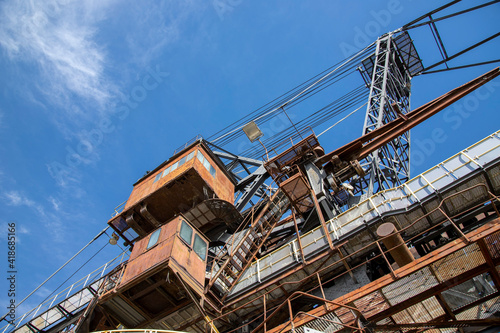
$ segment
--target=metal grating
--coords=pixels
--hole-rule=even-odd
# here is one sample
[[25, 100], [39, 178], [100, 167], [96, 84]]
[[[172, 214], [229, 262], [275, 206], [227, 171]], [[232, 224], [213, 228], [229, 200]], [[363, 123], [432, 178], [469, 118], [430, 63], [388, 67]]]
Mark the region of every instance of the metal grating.
[[500, 231], [496, 233], [489, 236], [485, 239], [490, 255], [493, 259], [497, 259], [500, 258]]
[[351, 310], [345, 308], [341, 308], [334, 311], [336, 315], [342, 323], [347, 324], [354, 321], [355, 319], [355, 317]]
[[485, 273], [479, 275], [460, 284], [447, 290], [442, 292], [443, 297], [452, 310], [458, 309], [464, 306], [487, 296], [497, 291], [489, 273]]
[[375, 314], [384, 310], [388, 309], [390, 306], [385, 300], [382, 295], [378, 290], [368, 295], [355, 301], [354, 302], [355, 307], [362, 312], [364, 316], [369, 317]]
[[445, 314], [443, 309], [435, 297], [433, 296], [402, 311], [393, 315], [393, 319], [399, 324], [406, 323], [425, 323], [430, 321], [440, 316]]
[[402, 59], [409, 71], [412, 76], [419, 73], [423, 70], [422, 62], [418, 55], [417, 51], [407, 31], [405, 31], [393, 39], [395, 40], [396, 45]]
[[438, 284], [438, 282], [428, 267], [426, 267], [414, 273], [400, 279], [390, 284], [382, 289], [382, 293], [387, 299], [391, 305], [395, 305], [427, 290]]
[[461, 250], [453, 253], [431, 265], [432, 268], [440, 283], [453, 278], [480, 265], [485, 263], [485, 260], [480, 250], [479, 246], [475, 243], [469, 245]]
[[490, 317], [497, 313], [500, 309], [500, 297], [496, 297], [492, 299], [470, 308], [456, 315], [457, 320], [463, 320], [484, 319]]

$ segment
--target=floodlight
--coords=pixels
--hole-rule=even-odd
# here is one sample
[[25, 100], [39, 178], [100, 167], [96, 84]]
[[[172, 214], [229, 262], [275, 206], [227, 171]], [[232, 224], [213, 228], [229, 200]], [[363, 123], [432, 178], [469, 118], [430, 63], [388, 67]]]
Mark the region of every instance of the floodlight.
[[250, 122], [246, 124], [243, 128], [243, 130], [247, 136], [250, 141], [253, 142], [257, 140], [261, 137], [263, 136], [263, 134], [254, 121], [250, 121]]

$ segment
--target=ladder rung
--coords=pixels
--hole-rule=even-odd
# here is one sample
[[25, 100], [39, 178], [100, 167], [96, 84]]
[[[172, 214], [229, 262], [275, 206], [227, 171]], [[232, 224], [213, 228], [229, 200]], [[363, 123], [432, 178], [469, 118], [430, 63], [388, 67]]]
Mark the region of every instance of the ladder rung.
[[224, 270], [224, 271], [227, 275], [229, 277], [233, 279], [235, 278], [237, 274], [234, 272], [232, 270], [230, 266], [226, 266]]
[[242, 269], [242, 268], [238, 262], [232, 258], [229, 263], [239, 271], [243, 270]]
[[230, 287], [231, 285], [231, 284], [227, 278], [221, 274], [220, 276], [219, 274], [219, 280], [225, 285], [227, 286], [225, 287]]
[[240, 251], [236, 251], [235, 254], [236, 257], [241, 260], [242, 263], [245, 263], [246, 262], [245, 257], [246, 256], [242, 256], [239, 252]]

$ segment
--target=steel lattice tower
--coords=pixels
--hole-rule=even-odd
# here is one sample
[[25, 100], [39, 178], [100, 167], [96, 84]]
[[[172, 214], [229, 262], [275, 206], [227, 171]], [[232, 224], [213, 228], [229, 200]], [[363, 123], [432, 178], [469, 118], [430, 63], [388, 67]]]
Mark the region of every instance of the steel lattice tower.
[[[410, 111], [410, 97], [412, 70], [414, 65], [413, 61], [420, 62], [409, 37], [406, 32], [398, 35], [394, 32], [386, 34], [378, 39], [375, 53], [363, 61], [360, 70], [365, 81], [370, 90], [363, 131], [364, 135], [405, 114]], [[400, 185], [409, 179], [410, 165], [410, 134], [407, 132], [361, 161], [361, 165], [366, 172], [366, 176], [358, 178], [353, 184], [355, 193], [368, 195]]]

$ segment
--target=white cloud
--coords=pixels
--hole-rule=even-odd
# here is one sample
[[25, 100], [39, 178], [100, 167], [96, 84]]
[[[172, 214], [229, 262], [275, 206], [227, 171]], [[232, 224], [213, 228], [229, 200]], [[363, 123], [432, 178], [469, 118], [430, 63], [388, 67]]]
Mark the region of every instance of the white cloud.
[[[0, 6], [0, 44], [7, 52], [12, 61], [21, 60], [35, 65], [42, 75], [42, 81], [34, 80], [39, 89], [48, 97], [50, 101], [66, 107], [70, 106], [70, 100], [76, 97], [91, 103], [95, 106], [104, 107], [110, 100], [111, 96], [116, 88], [108, 80], [105, 73], [106, 55], [104, 48], [99, 46], [95, 40], [97, 31], [96, 24], [98, 19], [103, 19], [102, 15], [90, 15], [103, 7], [85, 6], [76, 1], [62, 0], [53, 0], [49, 1], [5, 1]], [[66, 112], [74, 116], [76, 111], [71, 109]], [[85, 117], [84, 113], [75, 115]]]
[[[3, 195], [6, 204], [10, 206], [23, 207], [27, 207], [34, 211], [38, 216], [38, 217], [43, 224], [45, 228], [49, 230], [53, 237], [53, 240], [57, 242], [64, 242], [64, 231], [63, 224], [58, 215], [55, 214], [45, 209], [44, 206], [30, 199], [17, 191], [8, 191], [3, 193]], [[30, 233], [27, 228], [22, 229], [23, 233]]]
[[60, 209], [61, 202], [57, 199], [51, 196], [48, 199], [49, 201], [52, 205], [55, 211], [59, 211]]

